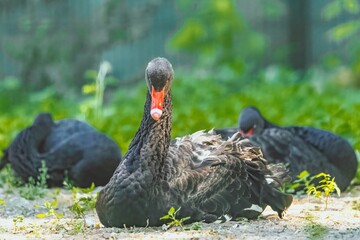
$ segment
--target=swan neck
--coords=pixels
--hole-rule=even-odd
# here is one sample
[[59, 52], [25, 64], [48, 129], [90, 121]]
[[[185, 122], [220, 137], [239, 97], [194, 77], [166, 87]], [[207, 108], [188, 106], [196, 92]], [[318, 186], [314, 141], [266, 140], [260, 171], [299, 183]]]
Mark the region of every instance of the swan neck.
[[172, 118], [171, 113], [172, 110], [171, 93], [170, 89], [164, 99], [164, 106], [162, 115], [159, 120], [155, 121], [150, 115], [151, 105], [151, 96], [149, 92], [147, 94], [142, 121], [138, 130], [134, 138], [129, 147], [128, 155], [132, 155], [128, 159], [132, 159], [135, 169], [138, 169], [149, 172], [155, 176], [160, 176], [166, 158], [170, 143]]

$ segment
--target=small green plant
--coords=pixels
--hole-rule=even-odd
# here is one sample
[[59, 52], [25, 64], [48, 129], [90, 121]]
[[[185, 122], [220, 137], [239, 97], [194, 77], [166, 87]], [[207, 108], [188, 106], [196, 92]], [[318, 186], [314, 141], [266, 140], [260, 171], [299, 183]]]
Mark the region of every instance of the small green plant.
[[[69, 207], [69, 210], [74, 214], [76, 218], [82, 218], [83, 220], [83, 225], [86, 226], [85, 215], [85, 213], [89, 211], [93, 211], [95, 209], [97, 197], [97, 194], [91, 194], [95, 188], [95, 184], [93, 182], [92, 185], [88, 188], [84, 188], [74, 187], [72, 188], [73, 196], [74, 203]], [[78, 193], [86, 194], [84, 195], [86, 196], [82, 196], [78, 197]]]
[[20, 196], [21, 196], [26, 199], [30, 200], [34, 200], [37, 197], [44, 197], [45, 193], [44, 189], [39, 187], [36, 183], [34, 179], [31, 176], [28, 181], [25, 185], [20, 187], [19, 190]]
[[0, 186], [4, 188], [7, 193], [12, 193], [14, 189], [15, 188], [19, 187], [21, 185], [20, 182], [19, 178], [16, 177], [9, 163], [1, 170], [0, 179]]
[[171, 207], [166, 215], [163, 216], [159, 219], [162, 220], [169, 220], [171, 221], [167, 223], [166, 228], [167, 229], [171, 229], [169, 228], [176, 226], [174, 227], [179, 227], [183, 228], [183, 222], [191, 218], [189, 217], [187, 217], [179, 219], [176, 218], [176, 214], [180, 211], [181, 207], [179, 207], [176, 211], [174, 207]]
[[47, 180], [49, 176], [48, 175], [48, 170], [46, 164], [44, 160], [42, 160], [41, 163], [41, 167], [39, 169], [39, 174], [37, 184], [40, 188], [46, 189], [47, 187]]
[[74, 186], [74, 184], [72, 180], [70, 178], [69, 180], [68, 173], [69, 172], [65, 171], [63, 183], [64, 188], [68, 190], [72, 190]]
[[322, 199], [325, 198], [325, 209], [327, 209], [328, 205], [328, 201], [331, 194], [332, 194], [335, 190], [339, 197], [341, 192], [337, 185], [335, 181], [335, 178], [331, 178], [330, 174], [323, 173], [319, 173], [312, 178], [315, 179], [321, 179], [318, 185], [311, 184], [308, 188], [306, 192], [309, 195], [313, 195], [318, 198]]
[[22, 215], [18, 215], [20, 216], [15, 216], [17, 217], [13, 218], [14, 227], [14, 231], [17, 231], [22, 229], [19, 227], [19, 223], [22, 223], [24, 220], [24, 216]]
[[74, 204], [69, 207], [70, 211], [74, 214], [76, 218], [85, 218], [85, 212], [90, 211], [95, 209], [96, 202], [97, 196], [95, 195], [96, 196], [92, 196], [82, 197], [76, 200], [75, 200]]
[[4, 206], [6, 204], [4, 200], [1, 198], [0, 199], [0, 206]]
[[72, 219], [70, 223], [70, 228], [66, 229], [69, 231], [69, 234], [74, 235], [78, 234], [79, 232], [83, 232], [85, 228], [85, 226], [84, 222], [78, 219]]
[[48, 179], [47, 168], [45, 162], [46, 161], [41, 161], [41, 166], [39, 170], [39, 175], [36, 182], [34, 178], [30, 177], [27, 183], [23, 186], [19, 188], [19, 192], [22, 197], [29, 200], [33, 200], [37, 197], [44, 197], [47, 187], [47, 177]]
[[305, 170], [300, 173], [297, 177], [298, 179], [294, 181], [286, 186], [286, 192], [293, 193], [295, 192], [300, 193], [305, 193], [309, 195], [313, 195], [317, 198], [324, 199], [325, 197], [325, 209], [327, 209], [328, 204], [330, 195], [335, 192], [340, 196], [341, 192], [335, 181], [335, 178], [331, 178], [330, 174], [324, 173], [320, 173], [314, 176], [310, 176], [310, 174]]
[[194, 223], [190, 225], [192, 226], [184, 228], [184, 230], [201, 230], [202, 228], [202, 227], [201, 223], [197, 222]]
[[335, 178], [331, 178], [331, 174], [321, 173], [314, 176], [310, 176], [310, 174], [305, 170], [298, 175], [298, 179], [294, 181], [286, 186], [286, 191], [292, 193], [296, 192], [305, 193], [309, 195], [313, 195], [317, 198], [324, 199], [326, 205], [325, 208], [326, 210], [328, 206], [328, 200], [332, 193], [336, 192], [340, 196], [341, 192], [336, 183]]
[[57, 207], [58, 207], [57, 199], [55, 197], [52, 202], [45, 202], [43, 206], [42, 206], [35, 204], [34, 207], [37, 208], [41, 208], [46, 210], [46, 212], [37, 214], [36, 217], [39, 218], [45, 218], [51, 216], [56, 218], [57, 219], [61, 218], [65, 215], [64, 214], [55, 212]]

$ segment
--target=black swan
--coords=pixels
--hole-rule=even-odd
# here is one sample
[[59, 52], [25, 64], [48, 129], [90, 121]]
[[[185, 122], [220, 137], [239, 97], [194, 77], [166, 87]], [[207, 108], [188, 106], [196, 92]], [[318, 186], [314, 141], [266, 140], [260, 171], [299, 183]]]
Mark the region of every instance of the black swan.
[[347, 140], [331, 132], [310, 127], [291, 126], [285, 127], [281, 127], [274, 124], [265, 119], [257, 108], [253, 107], [247, 107], [241, 112], [239, 120], [239, 129], [243, 134], [248, 136], [251, 141], [259, 145], [266, 159], [273, 164], [279, 162], [287, 164], [293, 179], [302, 171], [306, 170], [312, 175], [322, 172], [327, 173], [334, 177], [337, 184], [341, 191], [344, 191], [350, 184], [356, 173], [358, 161], [354, 150]]
[[62, 186], [64, 178], [66, 173], [75, 186], [84, 187], [89, 187], [93, 181], [95, 185], [105, 185], [109, 180], [121, 160], [121, 153], [119, 148], [115, 142], [88, 124], [84, 122], [72, 119], [64, 119], [55, 123], [49, 113], [40, 113], [36, 118], [31, 126], [24, 129], [19, 133], [7, 149], [4, 150], [4, 155], [1, 161], [1, 169], [6, 163], [10, 163], [15, 173], [26, 183], [31, 176], [35, 181], [38, 177], [42, 159], [45, 163], [48, 171], [48, 175], [47, 183], [49, 187]]
[[107, 227], [142, 226], [157, 226], [166, 223], [159, 218], [166, 214], [171, 207], [181, 208], [177, 217], [191, 217], [186, 223], [198, 221], [212, 222], [217, 220], [222, 221], [227, 214], [233, 218], [241, 217], [256, 218], [268, 204], [281, 218], [283, 213], [292, 203], [292, 196], [279, 191], [277, 187], [281, 178], [286, 175], [280, 165], [268, 166], [266, 161], [262, 157], [261, 152], [248, 141], [239, 139], [226, 141], [222, 140], [220, 136], [202, 131], [170, 141], [172, 122], [172, 103], [171, 84], [173, 77], [173, 68], [169, 61], [164, 58], [156, 58], [149, 62], [145, 72], [145, 76], [148, 88], [142, 121], [138, 130], [123, 160], [108, 183], [99, 193], [96, 205], [97, 213], [102, 224]]

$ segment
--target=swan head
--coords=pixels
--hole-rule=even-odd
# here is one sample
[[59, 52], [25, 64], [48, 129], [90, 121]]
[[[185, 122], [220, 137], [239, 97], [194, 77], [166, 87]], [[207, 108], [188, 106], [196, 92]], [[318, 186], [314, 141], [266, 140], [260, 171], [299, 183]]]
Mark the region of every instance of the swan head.
[[242, 135], [247, 136], [260, 134], [264, 129], [265, 125], [265, 120], [258, 109], [255, 107], [250, 106], [242, 110], [242, 111], [239, 118], [239, 130]]
[[159, 120], [162, 114], [164, 102], [164, 99], [171, 86], [172, 78], [173, 80], [174, 72], [171, 63], [165, 58], [158, 57], [154, 59], [149, 62], [145, 72], [145, 76], [149, 91], [151, 95], [152, 101], [151, 106], [151, 110], [150, 114], [155, 121]]

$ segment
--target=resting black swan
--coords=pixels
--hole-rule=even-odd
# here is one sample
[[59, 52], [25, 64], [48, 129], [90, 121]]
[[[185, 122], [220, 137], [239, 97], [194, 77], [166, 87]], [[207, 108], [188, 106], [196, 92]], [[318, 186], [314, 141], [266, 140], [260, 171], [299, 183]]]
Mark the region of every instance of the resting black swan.
[[247, 135], [252, 142], [258, 144], [263, 152], [264, 156], [269, 162], [276, 163], [280, 162], [287, 164], [293, 179], [302, 171], [306, 170], [312, 175], [322, 172], [327, 173], [334, 177], [337, 184], [341, 191], [344, 191], [350, 184], [356, 173], [358, 163], [356, 155], [351, 145], [343, 138], [331, 132], [310, 127], [301, 127], [297, 126], [281, 127], [274, 124], [265, 119], [257, 108], [253, 107], [247, 107], [241, 112], [239, 120], [239, 129], [245, 135]]
[[10, 163], [15, 173], [26, 183], [30, 177], [36, 180], [39, 175], [39, 169], [41, 166], [41, 161], [44, 160], [48, 171], [48, 176], [47, 183], [49, 187], [58, 186], [62, 186], [65, 174], [67, 172], [69, 179], [73, 181], [74, 185], [81, 187], [89, 187], [93, 181], [97, 185], [105, 185], [109, 180], [121, 160], [121, 155], [120, 150], [115, 142], [86, 123], [72, 119], [64, 119], [55, 123], [49, 113], [41, 113], [36, 118], [31, 126], [26, 128], [19, 133], [7, 149], [4, 151], [4, 155], [1, 161], [1, 169], [6, 163]]
[[[99, 193], [96, 208], [101, 223], [107, 227], [142, 226], [157, 226], [165, 223], [159, 218], [166, 214], [171, 207], [177, 208], [181, 207], [178, 217], [190, 217], [187, 223], [199, 221], [213, 222], [227, 214], [234, 218], [242, 216], [252, 218], [259, 216], [267, 204], [281, 216], [290, 205], [292, 201], [292, 196], [279, 191], [276, 186], [280, 183], [272, 180], [278, 179], [273, 174], [277, 171], [278, 177], [284, 177], [283, 167], [272, 172], [263, 158], [258, 148], [253, 146], [248, 140], [233, 140], [225, 141], [218, 135], [201, 131], [170, 142], [170, 138], [172, 123], [172, 103], [171, 84], [173, 77], [173, 69], [169, 61], [164, 58], [156, 58], [149, 62], [145, 72], [148, 88], [142, 121], [138, 130], [123, 160], [108, 183]], [[267, 180], [273, 181], [270, 185]]]

